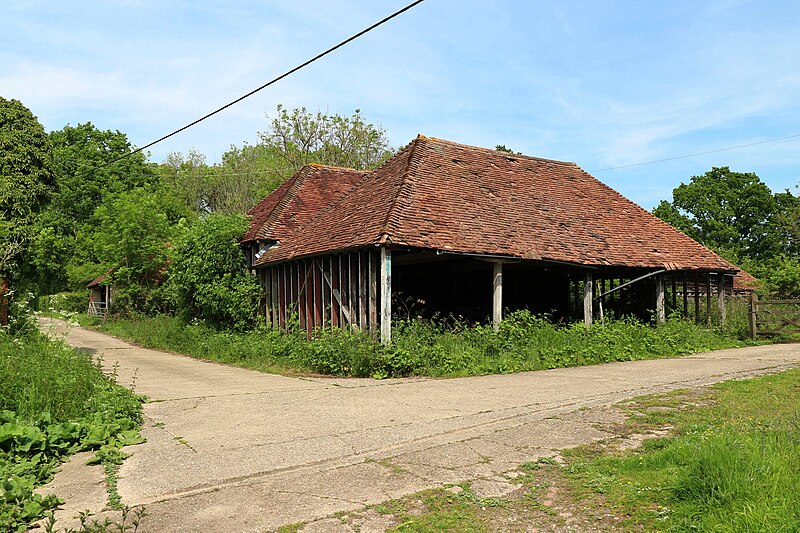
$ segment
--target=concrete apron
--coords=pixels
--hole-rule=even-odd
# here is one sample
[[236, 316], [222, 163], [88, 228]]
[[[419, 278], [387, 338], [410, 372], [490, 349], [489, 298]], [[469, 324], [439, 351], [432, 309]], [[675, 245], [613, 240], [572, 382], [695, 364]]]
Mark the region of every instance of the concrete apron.
[[139, 531], [177, 532], [198, 531], [234, 532], [271, 531], [284, 524], [310, 521], [449, 483], [476, 479], [487, 497], [515, 489], [505, 472], [513, 472], [519, 464], [610, 435], [595, 427], [599, 419], [581, 409], [605, 405], [635, 396], [779, 371], [800, 365], [800, 351], [796, 345], [778, 345], [719, 351], [676, 359], [628, 362], [507, 375], [442, 380], [424, 379], [386, 380], [282, 377], [192, 359], [188, 357], [140, 348], [100, 333], [79, 328], [66, 331], [63, 322], [48, 321], [42, 326], [64, 336], [71, 345], [93, 350], [108, 370], [115, 368], [119, 382], [150, 398], [144, 407], [146, 443], [125, 449], [131, 455], [120, 469], [119, 491], [126, 505], [146, 505], [148, 514]]

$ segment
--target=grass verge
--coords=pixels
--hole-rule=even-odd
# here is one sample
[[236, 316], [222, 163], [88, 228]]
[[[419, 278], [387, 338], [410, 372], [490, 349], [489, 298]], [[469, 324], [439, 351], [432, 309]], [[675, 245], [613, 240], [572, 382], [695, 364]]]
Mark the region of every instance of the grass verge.
[[[642, 399], [631, 403], [628, 427], [637, 431], [657, 427], [671, 427], [670, 436], [646, 440], [636, 451], [622, 453], [603, 447], [580, 447], [571, 453], [566, 474], [572, 481], [576, 494], [590, 499], [600, 496], [622, 516], [627, 526], [666, 531], [800, 531], [800, 369], [743, 381], [733, 381], [715, 385], [700, 399], [689, 395], [685, 401], [678, 395]], [[702, 404], [688, 409], [675, 407], [676, 400], [685, 404]]]
[[366, 334], [337, 330], [318, 330], [310, 341], [304, 332], [263, 329], [245, 333], [218, 331], [200, 322], [186, 324], [175, 318], [165, 316], [127, 320], [94, 321], [83, 318], [83, 323], [150, 348], [161, 349], [264, 371], [280, 373], [319, 373], [340, 376], [372, 377], [421, 376], [451, 377], [515, 372], [592, 364], [614, 361], [670, 357], [744, 345], [741, 341], [680, 319], [673, 319], [655, 327], [628, 319], [616, 320], [588, 328], [582, 324], [557, 325], [523, 311], [511, 314], [496, 331], [491, 327], [401, 320], [394, 328], [392, 346], [382, 346]]
[[119, 460], [122, 446], [140, 442], [141, 399], [122, 387], [115, 384], [113, 378], [102, 373], [99, 364], [94, 364], [88, 354], [76, 351], [59, 342], [51, 341], [34, 330], [24, 334], [0, 333], [0, 458], [0, 531], [23, 531], [33, 522], [44, 517], [62, 502], [57, 497], [43, 497], [33, 492], [35, 488], [49, 481], [58, 465], [70, 455], [82, 450], [96, 450], [95, 461], [106, 466]]

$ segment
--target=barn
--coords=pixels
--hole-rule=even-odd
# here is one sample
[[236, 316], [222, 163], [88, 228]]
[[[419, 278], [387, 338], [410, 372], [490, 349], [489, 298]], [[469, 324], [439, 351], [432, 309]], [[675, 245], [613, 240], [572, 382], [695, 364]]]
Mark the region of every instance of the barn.
[[317, 165], [306, 166], [248, 212], [252, 221], [242, 242], [251, 268], [265, 289], [264, 316], [272, 326], [285, 328], [295, 323], [309, 332], [322, 327], [351, 327], [379, 334], [383, 342], [390, 342], [392, 316], [411, 317], [457, 316], [467, 321], [492, 321], [496, 326], [508, 310], [527, 309], [557, 321], [583, 320], [587, 325], [610, 316], [630, 315], [660, 321], [670, 312], [704, 321], [725, 320], [725, 295], [732, 293], [738, 268], [599, 181], [576, 164], [481, 148], [420, 135], [377, 169], [369, 172]]

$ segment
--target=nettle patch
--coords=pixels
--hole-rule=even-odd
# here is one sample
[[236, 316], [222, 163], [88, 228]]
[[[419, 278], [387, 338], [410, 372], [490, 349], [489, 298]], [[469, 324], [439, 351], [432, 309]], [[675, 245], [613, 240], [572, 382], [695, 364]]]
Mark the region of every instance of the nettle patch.
[[[21, 337], [0, 333], [0, 428], [0, 528], [4, 531], [24, 531], [34, 522], [49, 515], [62, 501], [56, 496], [42, 496], [34, 492], [35, 488], [51, 480], [58, 466], [71, 455], [80, 451], [96, 451], [91, 462], [104, 465], [108, 478], [115, 478], [117, 468], [123, 457], [122, 446], [144, 442], [139, 433], [141, 421], [141, 398], [115, 383], [115, 377], [102, 374], [99, 363], [94, 364], [88, 354], [76, 352], [61, 343], [50, 341], [33, 332]], [[109, 507], [119, 506], [118, 495], [109, 489]]]

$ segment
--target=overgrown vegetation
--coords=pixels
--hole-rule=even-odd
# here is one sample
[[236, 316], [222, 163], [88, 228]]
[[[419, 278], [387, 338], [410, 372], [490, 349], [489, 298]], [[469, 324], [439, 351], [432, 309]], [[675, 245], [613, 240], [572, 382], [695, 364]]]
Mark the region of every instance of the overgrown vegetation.
[[168, 350], [260, 370], [285, 373], [315, 372], [340, 376], [383, 377], [418, 375], [446, 377], [514, 372], [628, 360], [667, 357], [742, 345], [738, 340], [675, 318], [655, 328], [629, 318], [587, 328], [583, 324], [555, 325], [526, 311], [518, 311], [510, 315], [496, 332], [489, 326], [413, 321], [401, 321], [395, 326], [392, 346], [382, 346], [367, 334], [337, 330], [319, 330], [310, 341], [303, 330], [286, 332], [268, 329], [237, 333], [217, 330], [200, 321], [187, 324], [168, 316], [96, 323], [103, 331], [131, 340], [147, 347]]
[[122, 446], [140, 442], [141, 400], [125, 388], [115, 384], [113, 378], [102, 373], [99, 365], [92, 362], [89, 354], [76, 351], [60, 343], [45, 338], [34, 330], [14, 335], [0, 331], [0, 452], [0, 529], [7, 531], [23, 531], [33, 522], [43, 517], [62, 502], [55, 496], [42, 497], [32, 491], [51, 479], [57, 466], [73, 453], [85, 450], [96, 450], [95, 461], [109, 467], [120, 460]]
[[644, 399], [632, 403], [633, 416], [629, 421], [640, 430], [649, 427], [674, 427], [670, 436], [646, 440], [641, 448], [632, 452], [620, 453], [597, 447], [578, 448], [572, 455], [566, 473], [572, 479], [576, 494], [601, 495], [606, 503], [624, 517], [623, 526], [665, 531], [800, 531], [800, 426], [800, 371], [792, 370], [781, 374], [744, 381], [731, 381], [716, 385], [704, 400], [705, 406], [698, 407], [685, 403], [676, 406], [675, 395]]

